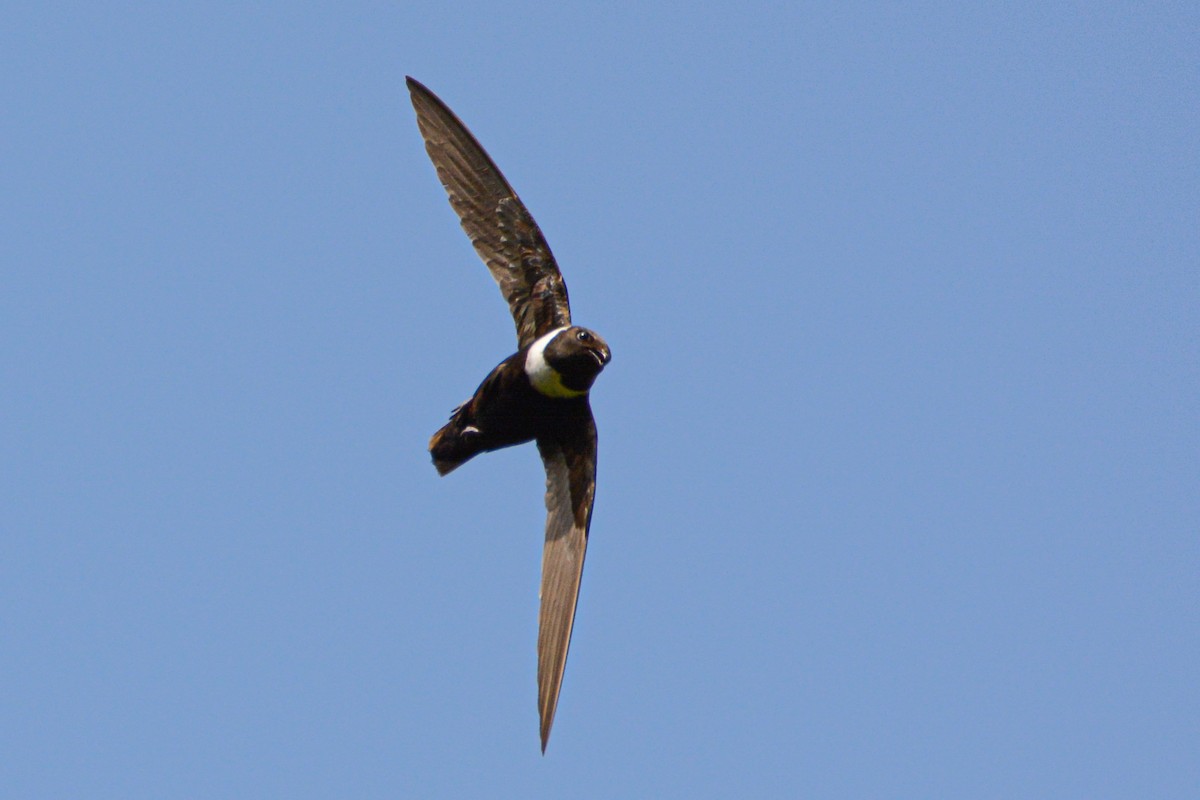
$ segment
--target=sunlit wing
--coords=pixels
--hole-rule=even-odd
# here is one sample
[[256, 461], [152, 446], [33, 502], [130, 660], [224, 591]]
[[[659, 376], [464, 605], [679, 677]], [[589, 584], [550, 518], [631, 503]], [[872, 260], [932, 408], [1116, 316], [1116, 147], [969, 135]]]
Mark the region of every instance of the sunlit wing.
[[547, 332], [570, 324], [570, 311], [566, 287], [551, 251], [535, 221], [495, 164], [464, 125], [444, 103], [424, 86], [410, 77], [407, 83], [427, 150], [451, 203], [475, 249], [497, 282], [514, 318], [519, 346], [525, 346]]
[[538, 446], [546, 468], [547, 481], [546, 504], [548, 510], [542, 570], [538, 647], [538, 675], [541, 742], [544, 753], [553, 722], [561, 688], [572, 631], [585, 555], [595, 490], [597, 432], [590, 411], [584, 404], [579, 425], [569, 434], [555, 440], [539, 439]]

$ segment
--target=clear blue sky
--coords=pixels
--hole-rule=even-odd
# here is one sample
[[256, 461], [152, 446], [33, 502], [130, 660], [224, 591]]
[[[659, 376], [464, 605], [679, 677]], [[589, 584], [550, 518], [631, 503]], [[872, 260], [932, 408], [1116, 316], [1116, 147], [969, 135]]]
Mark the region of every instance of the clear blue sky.
[[[0, 711], [0, 787], [11, 798], [483, 797], [1192, 798], [1200, 781], [1200, 19], [1196, 4], [1015, 3], [896, 6], [750, 2], [720, 4], [382, 3], [31, 4], [6, 9], [0, 32]], [[532, 446], [489, 455], [440, 480], [428, 460], [426, 439], [516, 342], [504, 302], [458, 227], [421, 145], [403, 75], [424, 81], [471, 125], [543, 226], [568, 281], [576, 319], [606, 336], [615, 356], [593, 393], [601, 440], [598, 497], [571, 661], [548, 755], [538, 753], [534, 651], [544, 475]]]

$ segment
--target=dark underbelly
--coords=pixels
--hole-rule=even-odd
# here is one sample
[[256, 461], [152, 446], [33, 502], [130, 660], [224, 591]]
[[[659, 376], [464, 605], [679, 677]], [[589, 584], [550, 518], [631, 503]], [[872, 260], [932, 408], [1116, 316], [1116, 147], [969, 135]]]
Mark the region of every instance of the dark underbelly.
[[582, 398], [569, 400], [527, 396], [512, 402], [501, 401], [481, 410], [476, 416], [476, 424], [481, 433], [483, 449], [492, 450], [532, 441], [542, 436], [554, 437], [557, 432], [571, 425], [578, 417], [581, 407], [586, 408], [586, 399]]

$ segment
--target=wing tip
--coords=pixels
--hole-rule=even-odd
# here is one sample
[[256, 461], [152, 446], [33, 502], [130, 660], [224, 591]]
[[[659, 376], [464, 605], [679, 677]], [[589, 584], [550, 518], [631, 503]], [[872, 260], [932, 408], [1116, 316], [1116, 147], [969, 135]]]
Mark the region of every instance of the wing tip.
[[416, 108], [419, 110], [418, 102], [431, 102], [436, 105], [444, 107], [445, 105], [425, 84], [410, 76], [406, 76], [405, 81], [410, 94], [410, 99]]
[[541, 752], [545, 755], [554, 719], [554, 710], [553, 706], [548, 709], [543, 707], [539, 709], [541, 715], [540, 728]]

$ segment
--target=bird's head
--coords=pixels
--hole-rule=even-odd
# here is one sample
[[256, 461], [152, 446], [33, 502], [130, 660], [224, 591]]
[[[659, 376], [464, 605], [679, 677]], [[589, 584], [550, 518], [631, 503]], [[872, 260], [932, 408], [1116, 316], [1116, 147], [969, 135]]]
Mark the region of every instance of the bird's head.
[[579, 326], [572, 326], [552, 331], [531, 344], [526, 360], [526, 372], [535, 389], [543, 394], [556, 397], [575, 397], [587, 393], [595, 379], [611, 359], [611, 351], [606, 342], [595, 332]]

